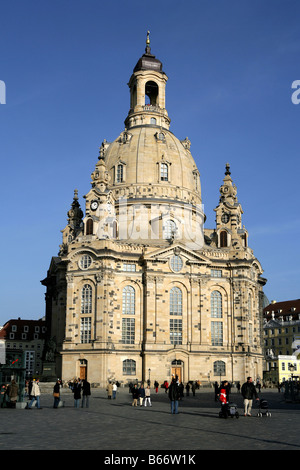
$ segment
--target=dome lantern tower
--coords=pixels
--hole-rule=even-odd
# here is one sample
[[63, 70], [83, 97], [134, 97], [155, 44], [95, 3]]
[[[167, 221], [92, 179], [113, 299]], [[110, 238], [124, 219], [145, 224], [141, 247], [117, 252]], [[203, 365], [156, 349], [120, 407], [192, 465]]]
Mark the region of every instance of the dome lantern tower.
[[145, 52], [142, 57], [138, 60], [128, 84], [130, 91], [130, 109], [128, 115], [125, 120], [125, 126], [127, 129], [141, 125], [152, 125], [161, 127], [167, 129], [170, 127], [170, 120], [167, 112], [165, 108], [165, 88], [168, 77], [162, 70], [162, 63], [151, 53], [149, 32], [148, 30], [147, 36]]

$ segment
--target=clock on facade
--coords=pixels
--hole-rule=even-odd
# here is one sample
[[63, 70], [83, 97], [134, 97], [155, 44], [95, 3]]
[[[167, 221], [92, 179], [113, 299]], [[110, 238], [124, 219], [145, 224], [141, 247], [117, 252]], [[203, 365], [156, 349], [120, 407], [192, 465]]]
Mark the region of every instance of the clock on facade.
[[222, 223], [228, 223], [230, 218], [229, 214], [226, 213], [222, 215], [221, 219]]
[[95, 200], [91, 202], [90, 207], [92, 211], [93, 209], [93, 211], [97, 209], [98, 207], [98, 201], [95, 201]]

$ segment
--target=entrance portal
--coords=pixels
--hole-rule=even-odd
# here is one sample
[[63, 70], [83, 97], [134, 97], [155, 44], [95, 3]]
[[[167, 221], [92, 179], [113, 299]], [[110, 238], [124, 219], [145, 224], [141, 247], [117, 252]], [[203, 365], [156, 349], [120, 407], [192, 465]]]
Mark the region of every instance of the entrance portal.
[[171, 364], [171, 370], [172, 378], [177, 376], [180, 383], [181, 381], [182, 383], [183, 371], [183, 362], [180, 360], [173, 360]]
[[85, 360], [80, 360], [80, 372], [79, 376], [80, 380], [84, 380], [87, 379], [87, 361]]

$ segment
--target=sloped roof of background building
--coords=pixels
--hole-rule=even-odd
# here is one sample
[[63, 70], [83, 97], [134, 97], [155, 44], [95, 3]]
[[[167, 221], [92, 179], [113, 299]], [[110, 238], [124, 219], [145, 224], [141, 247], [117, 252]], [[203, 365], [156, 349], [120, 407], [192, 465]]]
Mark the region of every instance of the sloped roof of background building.
[[297, 300], [292, 300], [277, 302], [272, 302], [267, 306], [265, 307], [263, 311], [264, 317], [268, 319], [272, 318], [272, 312], [276, 318], [283, 316], [283, 317], [288, 316], [292, 316], [294, 320], [295, 319], [298, 319], [298, 315], [300, 314], [300, 299], [295, 299]]
[[46, 326], [46, 322], [45, 321], [41, 319], [37, 320], [29, 320], [23, 319], [17, 318], [19, 319], [11, 319], [6, 322], [3, 326], [3, 327], [0, 331], [0, 339], [9, 339], [9, 333], [12, 332], [12, 325], [17, 326], [17, 331], [15, 332], [15, 336], [14, 340], [21, 340], [22, 338], [22, 334], [24, 331], [20, 329], [20, 328], [24, 326], [28, 326], [28, 338], [34, 337], [33, 336], [34, 331], [35, 333], [34, 327], [37, 326]]

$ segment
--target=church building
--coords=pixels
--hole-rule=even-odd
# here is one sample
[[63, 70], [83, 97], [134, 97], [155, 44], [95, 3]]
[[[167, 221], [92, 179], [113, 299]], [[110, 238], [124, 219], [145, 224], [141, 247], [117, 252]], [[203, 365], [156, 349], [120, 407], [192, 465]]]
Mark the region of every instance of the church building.
[[55, 376], [67, 380], [77, 377], [86, 378], [91, 383], [105, 386], [108, 380], [116, 380], [124, 384], [136, 380], [164, 382], [176, 374], [182, 382], [199, 380], [203, 384], [225, 379], [244, 382], [247, 376], [263, 378], [263, 287], [266, 282], [261, 265], [248, 245], [248, 232], [242, 224], [243, 211], [232, 179], [230, 165], [224, 161], [224, 178], [219, 190], [219, 201], [215, 210], [215, 227], [205, 228], [199, 171], [191, 153], [191, 144], [188, 138], [181, 140], [170, 131], [170, 120], [165, 105], [167, 77], [160, 62], [151, 51], [148, 31], [145, 52], [138, 61], [129, 80], [130, 107], [123, 129], [113, 142], [103, 140], [91, 179], [90, 191], [84, 196], [85, 208], [81, 210], [77, 189], [68, 214], [67, 225], [62, 231], [62, 241], [58, 256], [52, 258], [46, 278], [41, 282], [46, 288], [46, 321], [49, 338], [54, 346]]

